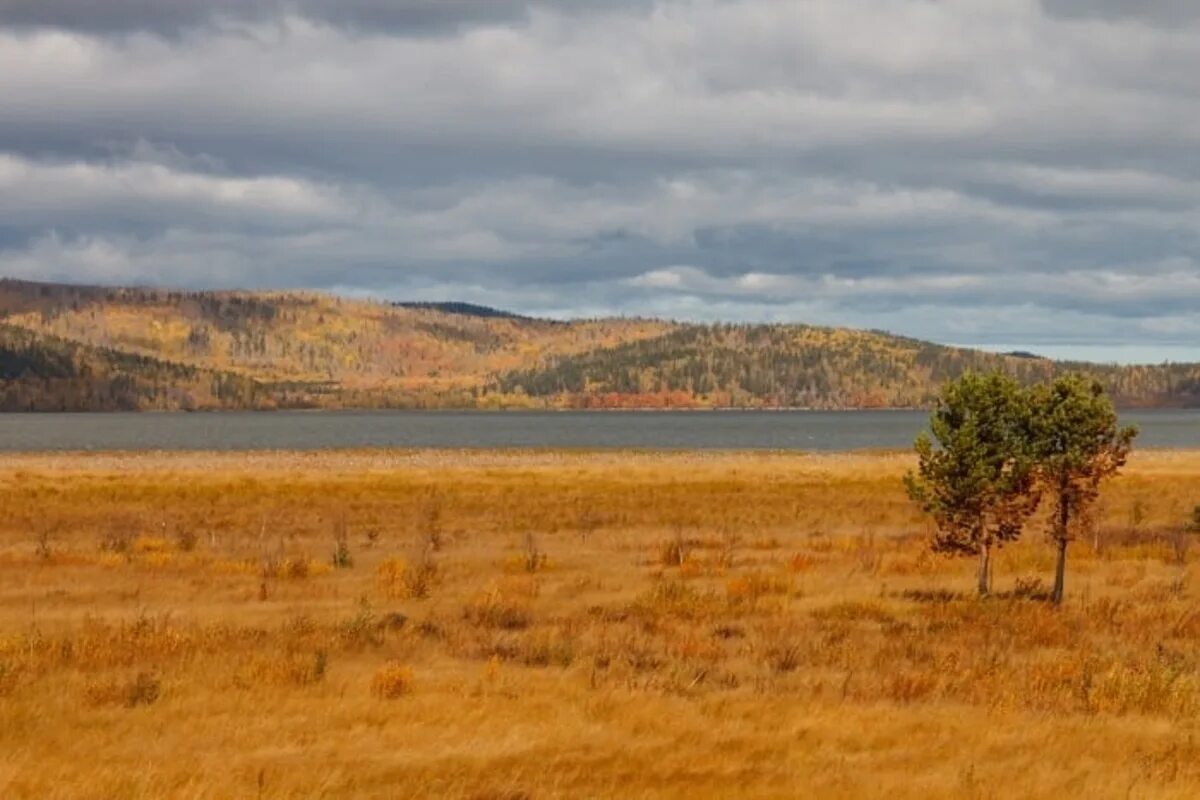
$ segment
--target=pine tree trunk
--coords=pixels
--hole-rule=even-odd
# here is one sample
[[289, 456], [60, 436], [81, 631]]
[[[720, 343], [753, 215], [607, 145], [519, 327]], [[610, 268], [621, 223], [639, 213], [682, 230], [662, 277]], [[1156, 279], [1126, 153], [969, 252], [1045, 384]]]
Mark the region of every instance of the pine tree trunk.
[[1054, 587], [1052, 595], [1052, 602], [1056, 605], [1061, 605], [1064, 593], [1065, 567], [1067, 546], [1068, 542], [1064, 537], [1058, 540], [1058, 552]]
[[990, 547], [986, 544], [982, 544], [980, 548], [980, 557], [978, 575], [978, 594], [980, 598], [987, 597], [990, 593]]
[[1066, 551], [1069, 539], [1071, 508], [1067, 479], [1064, 474], [1060, 479], [1058, 492], [1059, 496], [1055, 529], [1055, 536], [1058, 546], [1058, 553], [1054, 588], [1052, 594], [1052, 602], [1056, 605], [1061, 605], [1064, 593]]

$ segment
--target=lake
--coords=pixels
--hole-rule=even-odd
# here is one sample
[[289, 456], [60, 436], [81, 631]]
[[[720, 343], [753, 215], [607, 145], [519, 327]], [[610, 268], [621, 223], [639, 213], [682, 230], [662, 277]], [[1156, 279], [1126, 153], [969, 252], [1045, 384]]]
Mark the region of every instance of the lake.
[[[928, 413], [916, 411], [541, 412], [401, 411], [298, 411], [286, 412], [13, 414], [0, 414], [0, 451], [71, 450], [243, 450], [375, 447], [426, 448], [545, 448], [766, 449], [827, 451], [908, 447], [927, 421]], [[1140, 425], [1139, 447], [1200, 448], [1200, 409], [1127, 412], [1122, 419]]]

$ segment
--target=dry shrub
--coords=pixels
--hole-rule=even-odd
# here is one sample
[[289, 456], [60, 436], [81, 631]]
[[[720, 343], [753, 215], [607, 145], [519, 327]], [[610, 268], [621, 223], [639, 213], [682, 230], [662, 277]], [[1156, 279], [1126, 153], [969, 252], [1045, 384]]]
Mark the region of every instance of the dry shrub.
[[665, 567], [680, 567], [687, 561], [691, 550], [691, 545], [684, 536], [681, 529], [677, 529], [673, 537], [661, 543], [659, 550], [659, 562]]
[[378, 565], [376, 572], [376, 582], [382, 594], [389, 599], [426, 599], [432, 592], [438, 580], [438, 570], [435, 562], [430, 558], [422, 558], [414, 565], [402, 558], [393, 556], [387, 558]]
[[161, 681], [154, 673], [147, 671], [139, 671], [134, 677], [125, 679], [116, 679], [94, 680], [87, 683], [84, 688], [84, 698], [86, 703], [93, 706], [112, 705], [121, 705], [131, 708], [141, 705], [151, 705], [159, 699], [161, 692]]
[[790, 558], [787, 565], [789, 570], [793, 573], [799, 573], [806, 572], [817, 566], [819, 562], [814, 554], [806, 552], [798, 552]]
[[1133, 590], [1132, 594], [1135, 599], [1146, 604], [1163, 604], [1182, 597], [1186, 592], [1188, 582], [1186, 574], [1167, 578], [1144, 582]]
[[695, 578], [704, 574], [706, 570], [706, 566], [704, 562], [697, 558], [689, 556], [683, 563], [679, 565], [679, 574], [681, 578]]
[[470, 600], [464, 608], [464, 618], [470, 623], [479, 627], [507, 630], [520, 630], [530, 627], [533, 623], [533, 613], [529, 603], [525, 600], [514, 597], [497, 586], [493, 586]]
[[527, 533], [525, 539], [524, 550], [522, 556], [522, 566], [525, 571], [529, 573], [535, 573], [546, 568], [549, 564], [547, 554], [540, 549], [536, 539], [532, 533]]
[[560, 630], [543, 630], [531, 632], [523, 637], [517, 646], [517, 659], [526, 666], [535, 667], [556, 666], [566, 668], [575, 661], [578, 645], [574, 638], [567, 632]]
[[278, 653], [261, 653], [252, 655], [239, 666], [234, 675], [234, 684], [240, 688], [251, 689], [264, 685], [301, 687], [313, 685], [322, 682], [328, 669], [328, 657], [324, 649], [308, 653], [293, 651]]
[[188, 527], [177, 532], [175, 538], [175, 544], [178, 550], [182, 552], [191, 552], [195, 550], [198, 540], [197, 534]]
[[945, 564], [947, 560], [937, 559], [927, 548], [915, 553], [894, 553], [883, 555], [878, 567], [878, 572], [883, 575], [890, 576], [928, 575], [937, 571], [939, 563]]
[[127, 554], [130, 550], [133, 539], [133, 535], [126, 529], [122, 528], [110, 529], [100, 536], [99, 548], [103, 553], [120, 554]]
[[8, 696], [15, 692], [23, 670], [18, 663], [0, 660], [0, 697]]
[[151, 551], [138, 556], [134, 563], [141, 567], [152, 569], [162, 569], [176, 565], [175, 555], [169, 551]]
[[1045, 586], [1040, 578], [1035, 576], [1023, 578], [1017, 578], [1014, 583], [1014, 587], [1011, 593], [1011, 596], [1018, 599], [1041, 600], [1045, 601], [1050, 599], [1050, 592]]
[[373, 695], [382, 699], [394, 699], [413, 693], [413, 673], [410, 667], [395, 661], [390, 661], [375, 672], [371, 682], [371, 691]]
[[353, 559], [349, 545], [349, 532], [344, 512], [335, 520], [333, 530], [333, 549], [331, 557], [331, 563], [334, 568], [341, 569], [347, 569], [353, 567]]
[[725, 658], [725, 652], [718, 639], [710, 635], [706, 635], [693, 629], [687, 629], [681, 634], [672, 637], [667, 648], [668, 653], [678, 659], [685, 661], [694, 661], [715, 662]]
[[333, 571], [333, 565], [303, 557], [288, 557], [272, 564], [269, 570], [269, 574], [264, 573], [263, 577], [284, 580], [304, 580], [310, 577], [325, 575]]
[[207, 563], [208, 570], [215, 574], [222, 575], [251, 575], [262, 572], [261, 566], [252, 560], [246, 559], [217, 558]]
[[906, 600], [919, 603], [949, 603], [963, 600], [967, 597], [963, 593], [944, 588], [912, 588], [901, 591], [899, 596]]
[[793, 672], [803, 664], [803, 647], [796, 641], [784, 638], [771, 641], [763, 652], [762, 660], [775, 674], [785, 674]]
[[679, 619], [698, 620], [710, 618], [727, 606], [712, 592], [700, 593], [682, 580], [658, 580], [650, 590], [638, 597], [632, 605], [631, 610], [643, 617], [653, 619], [659, 617], [667, 617]]
[[1109, 570], [1105, 577], [1106, 584], [1118, 588], [1127, 589], [1132, 587], [1145, 578], [1147, 570], [1145, 563], [1128, 563], [1115, 565], [1113, 569]]
[[172, 550], [172, 546], [169, 540], [163, 537], [151, 536], [142, 535], [134, 539], [129, 550], [136, 554], [167, 553]]
[[873, 601], [844, 601], [828, 606], [813, 610], [812, 616], [821, 621], [843, 621], [848, 622], [869, 621], [883, 624], [896, 622], [894, 615], [880, 603]]
[[1089, 659], [1060, 657], [1052, 660], [1034, 662], [1025, 666], [1022, 671], [1024, 687], [1019, 699], [1021, 704], [1036, 710], [1064, 712], [1085, 709], [1088, 704], [1088, 695], [1093, 679], [1094, 666]]
[[782, 546], [781, 543], [776, 537], [759, 537], [751, 540], [748, 545], [751, 549], [760, 550], [773, 550], [778, 549]]
[[1116, 664], [1097, 676], [1088, 698], [1090, 709], [1096, 712], [1122, 714], [1158, 714], [1175, 717], [1192, 716], [1197, 708], [1197, 682], [1194, 676], [1184, 675], [1180, 669], [1170, 664], [1151, 663], [1130, 665]]
[[383, 642], [383, 635], [384, 627], [369, 603], [364, 599], [360, 604], [357, 612], [349, 618], [338, 623], [335, 629], [338, 642], [344, 647], [351, 649], [360, 649], [366, 647], [379, 647]]
[[755, 605], [761, 598], [771, 595], [787, 595], [791, 589], [790, 583], [784, 576], [773, 576], [758, 571], [730, 579], [726, 584], [726, 600], [733, 605]]
[[884, 680], [884, 696], [893, 701], [902, 704], [909, 704], [925, 698], [933, 693], [937, 686], [936, 675], [927, 672], [907, 670], [888, 676]]

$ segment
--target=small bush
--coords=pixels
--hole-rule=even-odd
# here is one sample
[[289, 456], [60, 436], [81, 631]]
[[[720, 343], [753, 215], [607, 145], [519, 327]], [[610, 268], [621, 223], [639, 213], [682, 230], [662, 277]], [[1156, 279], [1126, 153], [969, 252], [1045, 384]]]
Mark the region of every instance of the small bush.
[[197, 534], [192, 529], [182, 529], [176, 533], [175, 541], [177, 549], [182, 552], [191, 552], [195, 550], [198, 540]]
[[130, 552], [133, 537], [127, 530], [121, 529], [119, 530], [110, 530], [101, 536], [99, 544], [99, 548], [103, 553], [120, 554], [126, 554]]
[[349, 545], [349, 536], [345, 517], [341, 516], [335, 524], [334, 529], [334, 548], [331, 560], [334, 568], [345, 569], [353, 566], [353, 560]]
[[680, 567], [686, 562], [691, 551], [691, 545], [684, 536], [681, 528], [677, 528], [673, 537], [660, 545], [659, 561], [663, 566], [672, 567]]
[[851, 622], [856, 621], [870, 621], [880, 623], [890, 623], [895, 621], [894, 616], [880, 604], [872, 601], [842, 601], [826, 607], [815, 609], [812, 613], [813, 617], [819, 620], [837, 621], [836, 620]]
[[806, 572], [814, 567], [819, 563], [815, 556], [810, 553], [800, 552], [795, 554], [789, 559], [788, 568], [791, 572], [796, 573]]
[[800, 646], [794, 642], [784, 641], [777, 641], [768, 646], [764, 654], [764, 661], [770, 667], [772, 671], [778, 674], [784, 674], [792, 672], [799, 668], [802, 663], [802, 651]]
[[84, 691], [85, 700], [92, 706], [111, 705], [122, 705], [128, 708], [132, 708], [142, 705], [151, 705], [159, 699], [161, 692], [161, 682], [157, 676], [147, 671], [140, 671], [132, 679], [97, 681], [87, 684]]
[[387, 663], [376, 672], [372, 678], [371, 687], [372, 694], [382, 699], [394, 699], [410, 694], [413, 690], [413, 674], [410, 668], [397, 662], [392, 661]]
[[16, 664], [5, 661], [0, 661], [0, 697], [6, 696], [11, 694], [15, 691], [20, 675], [20, 669]]
[[43, 530], [38, 533], [36, 550], [37, 556], [44, 561], [49, 560], [52, 555], [51, 539], [48, 531]]
[[328, 670], [328, 655], [323, 649], [311, 653], [291, 652], [271, 654], [257, 654], [242, 664], [235, 674], [234, 683], [241, 688], [248, 689], [263, 685], [289, 686], [302, 687], [322, 682]]
[[523, 566], [525, 571], [531, 573], [535, 573], [547, 566], [548, 562], [547, 555], [541, 551], [533, 534], [529, 532], [526, 536], [523, 557]]
[[521, 630], [533, 624], [533, 614], [527, 603], [509, 597], [498, 588], [493, 588], [481, 594], [469, 602], [464, 609], [464, 618], [473, 624], [482, 627], [510, 630]]
[[393, 556], [385, 559], [376, 568], [376, 582], [382, 594], [389, 599], [421, 599], [429, 597], [438, 579], [438, 571], [436, 563], [429, 557], [422, 558], [414, 565], [408, 563], [405, 559]]
[[790, 585], [786, 578], [755, 572], [733, 578], [726, 583], [726, 598], [732, 604], [742, 604], [753, 605], [761, 598], [768, 595], [786, 595], [790, 590]]
[[381, 629], [378, 618], [368, 602], [364, 600], [360, 605], [359, 610], [354, 616], [338, 624], [336, 628], [337, 636], [344, 647], [359, 648], [367, 646], [378, 646], [382, 644]]
[[1040, 578], [1036, 577], [1028, 578], [1017, 578], [1012, 592], [1012, 596], [1019, 599], [1038, 600], [1050, 600], [1050, 592], [1045, 586]]
[[133, 540], [130, 549], [136, 554], [154, 554], [170, 552], [172, 548], [171, 544], [166, 538], [154, 536], [139, 536]]

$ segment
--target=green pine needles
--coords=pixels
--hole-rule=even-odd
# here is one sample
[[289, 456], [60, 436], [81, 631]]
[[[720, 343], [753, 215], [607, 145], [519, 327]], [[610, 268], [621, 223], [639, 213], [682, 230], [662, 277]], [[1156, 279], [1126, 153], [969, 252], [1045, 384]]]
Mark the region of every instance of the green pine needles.
[[981, 597], [991, 592], [991, 558], [994, 550], [1019, 538], [1027, 521], [1044, 499], [1051, 504], [1047, 534], [1058, 550], [1055, 585], [1051, 597], [1056, 604], [1062, 602], [1067, 546], [1086, 520], [1103, 480], [1117, 473], [1126, 461], [1136, 429], [1118, 426], [1116, 411], [1100, 383], [1086, 376], [1068, 375], [1027, 389], [1003, 373], [968, 373], [944, 387], [930, 418], [930, 432], [919, 435], [914, 445], [918, 458], [918, 469], [905, 475], [907, 493], [935, 522], [934, 551], [978, 557], [978, 590]]

